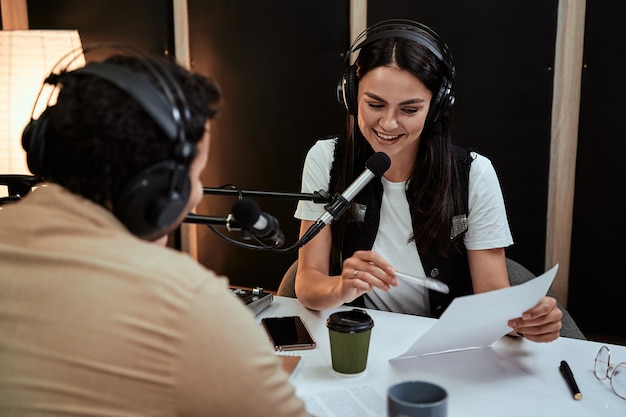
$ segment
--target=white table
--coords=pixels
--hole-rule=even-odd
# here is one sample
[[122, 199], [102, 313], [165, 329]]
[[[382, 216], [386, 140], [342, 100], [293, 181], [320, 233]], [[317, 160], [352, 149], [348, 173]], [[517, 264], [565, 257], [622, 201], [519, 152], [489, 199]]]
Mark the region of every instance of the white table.
[[[407, 380], [426, 380], [442, 385], [449, 393], [449, 417], [481, 416], [533, 417], [552, 416], [580, 417], [601, 416], [626, 416], [626, 401], [616, 396], [611, 390], [609, 381], [599, 382], [593, 375], [594, 359], [602, 343], [564, 338], [545, 344], [504, 337], [489, 348], [477, 349], [419, 357], [389, 362], [404, 352], [435, 323], [436, 319], [371, 310], [367, 310], [374, 321], [366, 372], [356, 377], [343, 377], [332, 372], [326, 318], [335, 311], [351, 309], [347, 307], [319, 312], [307, 310], [295, 298], [275, 297], [271, 305], [256, 317], [260, 321], [262, 317], [300, 315], [316, 340], [318, 346], [313, 350], [293, 352], [302, 356], [301, 366], [291, 378], [300, 398], [304, 399], [310, 411], [320, 417], [386, 416], [386, 388], [394, 383]], [[558, 368], [561, 360], [566, 360], [571, 367], [583, 396], [581, 401], [575, 401]], [[607, 344], [611, 351], [611, 360], [626, 361], [626, 346]]]

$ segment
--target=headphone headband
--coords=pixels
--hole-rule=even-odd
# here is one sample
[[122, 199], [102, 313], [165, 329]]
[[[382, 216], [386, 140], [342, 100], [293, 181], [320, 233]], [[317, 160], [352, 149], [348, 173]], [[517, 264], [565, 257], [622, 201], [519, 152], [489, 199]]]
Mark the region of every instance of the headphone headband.
[[[355, 46], [351, 48], [351, 53], [356, 51], [366, 44], [368, 44], [380, 39], [387, 38], [395, 37], [400, 38], [407, 38], [407, 33], [411, 33], [404, 29], [391, 29], [384, 32], [381, 32], [369, 35], [362, 42]], [[438, 59], [443, 60], [443, 56], [441, 52], [434, 43], [427, 39], [423, 37], [419, 37], [411, 37], [410, 39], [423, 46], [430, 50]]]
[[166, 135], [172, 140], [176, 139], [179, 135], [177, 123], [180, 118], [179, 112], [166, 101], [163, 95], [155, 89], [153, 85], [149, 83], [145, 77], [133, 72], [128, 68], [103, 62], [98, 63], [89, 63], [85, 67], [63, 74], [59, 78], [61, 83], [65, 77], [75, 74], [89, 74], [106, 80], [126, 93], [133, 98], [138, 105], [157, 123]]
[[33, 174], [45, 178], [47, 173], [46, 131], [49, 120], [58, 109], [57, 105], [51, 104], [52, 92], [48, 98], [45, 109], [38, 119], [34, 120], [34, 110], [46, 84], [56, 85], [76, 76], [87, 76], [99, 78], [111, 84], [129, 96], [148, 116], [173, 144], [170, 159], [163, 161], [156, 161], [128, 181], [119, 191], [116, 201], [112, 202], [114, 215], [136, 236], [149, 238], [160, 237], [182, 214], [190, 195], [190, 182], [188, 168], [196, 146], [187, 140], [191, 114], [183, 91], [165, 64], [124, 46], [96, 44], [83, 48], [84, 52], [105, 46], [122, 51], [138, 59], [146, 73], [138, 72], [129, 67], [111, 62], [93, 62], [73, 71], [66, 70], [83, 55], [75, 50], [67, 54], [57, 63], [39, 91], [30, 121], [22, 133], [22, 144], [27, 153], [28, 166]]
[[433, 99], [427, 121], [436, 121], [441, 115], [445, 115], [449, 112], [455, 101], [452, 89], [452, 81], [456, 74], [456, 71], [449, 48], [436, 32], [427, 26], [415, 21], [400, 19], [392, 19], [379, 22], [369, 27], [356, 37], [345, 56], [345, 69], [337, 87], [337, 95], [339, 102], [344, 104], [350, 114], [355, 115], [357, 108], [357, 98], [358, 82], [355, 65], [350, 65], [351, 56], [365, 46], [381, 39], [392, 38], [401, 38], [413, 41], [429, 50], [445, 67], [446, 73], [442, 80], [439, 90], [433, 92]]

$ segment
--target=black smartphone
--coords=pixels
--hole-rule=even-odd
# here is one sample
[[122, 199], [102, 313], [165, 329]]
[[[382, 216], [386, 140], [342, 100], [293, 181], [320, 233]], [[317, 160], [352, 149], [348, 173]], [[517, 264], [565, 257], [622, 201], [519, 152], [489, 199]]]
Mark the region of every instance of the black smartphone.
[[316, 345], [316, 343], [302, 320], [299, 316], [285, 316], [283, 317], [270, 317], [262, 319], [262, 324], [266, 331], [275, 350], [279, 351], [296, 350], [313, 349]]

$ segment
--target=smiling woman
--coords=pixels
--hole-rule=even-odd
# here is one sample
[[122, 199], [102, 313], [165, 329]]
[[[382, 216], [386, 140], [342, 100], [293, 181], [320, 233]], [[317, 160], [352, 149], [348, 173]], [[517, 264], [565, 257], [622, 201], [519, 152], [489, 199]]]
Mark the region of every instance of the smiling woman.
[[[347, 67], [340, 83], [340, 99], [352, 117], [353, 125], [346, 136], [320, 140], [309, 150], [303, 171], [302, 192], [324, 189], [339, 193], [354, 180], [369, 156], [376, 152], [385, 152], [391, 158], [391, 167], [382, 178], [373, 180], [354, 198], [351, 215], [328, 226], [300, 251], [295, 289], [301, 302], [310, 309], [326, 309], [349, 303], [383, 310], [439, 317], [455, 297], [509, 286], [504, 249], [513, 243], [498, 177], [489, 159], [477, 153], [453, 145], [450, 112], [455, 101], [453, 86], [455, 69], [451, 53], [443, 40], [431, 29], [417, 22], [402, 20], [390, 20], [375, 24], [357, 37], [346, 58], [358, 52], [355, 63]], [[509, 322], [512, 328], [534, 341], [551, 341], [559, 336], [562, 315], [553, 297], [546, 297], [521, 317]], [[439, 280], [450, 288], [449, 295], [430, 290], [420, 283], [398, 279], [395, 270]], [[322, 209], [309, 202], [301, 201], [295, 215], [301, 220], [301, 233], [305, 233]]]

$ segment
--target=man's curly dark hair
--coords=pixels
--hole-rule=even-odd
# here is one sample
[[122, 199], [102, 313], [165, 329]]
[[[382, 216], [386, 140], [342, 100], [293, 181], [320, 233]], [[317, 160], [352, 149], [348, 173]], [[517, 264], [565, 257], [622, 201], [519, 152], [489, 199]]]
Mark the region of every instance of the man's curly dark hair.
[[[154, 121], [131, 96], [105, 79], [88, 74], [77, 74], [71, 77], [61, 77], [61, 85], [56, 105], [49, 108], [46, 113], [45, 146], [44, 162], [46, 167], [46, 179], [107, 208], [114, 206], [121, 190], [131, 179], [148, 167], [162, 161], [172, 159], [175, 146], [179, 146], [181, 142], [170, 139]], [[144, 75], [157, 90], [164, 92], [160, 81], [154, 75], [154, 67], [166, 72], [178, 83], [191, 116], [185, 125], [186, 141], [196, 145], [204, 134], [206, 121], [218, 113], [221, 94], [214, 80], [199, 74], [193, 74], [170, 60], [158, 57], [151, 58], [129, 55], [113, 55], [102, 62], [130, 68], [134, 72]], [[188, 166], [193, 157], [186, 162]]]

